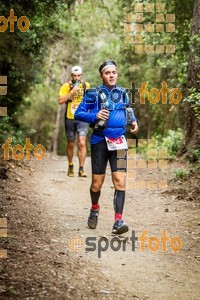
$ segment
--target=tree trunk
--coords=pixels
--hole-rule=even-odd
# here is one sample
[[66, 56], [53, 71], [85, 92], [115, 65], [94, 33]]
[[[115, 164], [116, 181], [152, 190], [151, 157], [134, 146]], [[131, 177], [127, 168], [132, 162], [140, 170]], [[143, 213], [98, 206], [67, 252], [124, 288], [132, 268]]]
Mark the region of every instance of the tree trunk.
[[[59, 140], [62, 122], [64, 125], [64, 113], [66, 105], [62, 104], [64, 105], [58, 105], [56, 121], [55, 130], [53, 146], [53, 153], [56, 154], [58, 153], [59, 145]], [[61, 78], [61, 84], [64, 84], [67, 80], [70, 74], [70, 66], [63, 65], [63, 70]]]
[[[187, 157], [190, 158], [193, 156], [192, 153], [194, 149], [198, 146], [199, 140], [198, 132], [199, 122], [198, 118], [195, 115], [193, 108], [192, 108], [190, 103], [187, 103], [185, 107], [185, 112], [184, 135], [184, 142], [183, 140], [184, 146], [183, 144], [180, 150], [180, 154], [183, 154], [185, 151]], [[197, 58], [198, 54], [196, 48], [192, 46], [190, 52], [188, 68], [188, 89], [192, 88], [190, 87], [195, 87], [199, 91], [200, 87], [198, 76], [200, 69], [199, 64], [198, 66]], [[192, 25], [191, 36], [198, 35], [200, 31], [200, 0], [195, 0], [193, 15]]]

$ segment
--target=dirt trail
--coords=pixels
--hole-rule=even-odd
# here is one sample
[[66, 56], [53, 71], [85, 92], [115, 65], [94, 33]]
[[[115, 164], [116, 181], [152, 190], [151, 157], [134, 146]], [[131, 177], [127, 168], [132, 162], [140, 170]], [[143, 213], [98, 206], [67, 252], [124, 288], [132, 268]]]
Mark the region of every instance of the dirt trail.
[[[89, 174], [88, 178], [78, 178], [77, 173], [77, 160], [75, 160], [75, 178], [66, 177], [66, 158], [48, 155], [42, 162], [34, 160], [28, 163], [29, 171], [25, 174], [22, 169], [18, 171], [21, 179], [17, 184], [19, 189], [32, 199], [35, 207], [40, 207], [37, 217], [40, 226], [48, 235], [51, 244], [48, 248], [44, 240], [41, 251], [47, 251], [53, 257], [60, 253], [69, 255], [68, 262], [74, 261], [74, 266], [70, 269], [72, 273], [70, 282], [73, 293], [67, 293], [62, 283], [66, 278], [67, 271], [63, 268], [59, 286], [56, 287], [58, 296], [51, 298], [52, 292], [50, 287], [43, 296], [35, 296], [24, 298], [17, 297], [12, 299], [141, 299], [179, 299], [183, 300], [194, 299], [200, 299], [200, 265], [199, 242], [200, 224], [199, 215], [200, 208], [198, 203], [178, 200], [174, 197], [160, 192], [137, 191], [127, 190], [126, 195], [126, 200], [124, 212], [124, 218], [129, 226], [129, 232], [120, 238], [122, 241], [125, 237], [129, 238], [124, 252], [122, 248], [123, 242], [119, 251], [112, 251], [111, 244], [115, 248], [119, 243], [113, 244], [111, 230], [113, 223], [113, 189], [109, 169], [102, 191], [100, 201], [101, 208], [98, 226], [96, 230], [90, 230], [86, 224], [90, 205], [89, 188], [91, 179], [90, 158], [86, 160], [85, 171]], [[148, 231], [147, 237], [156, 236], [160, 241], [162, 230], [166, 230], [170, 238], [177, 236], [182, 240], [182, 249], [176, 253], [169, 248], [171, 244], [167, 243], [167, 251], [152, 251], [147, 247], [148, 241], [146, 243], [145, 251], [141, 253], [139, 241], [135, 241], [135, 252], [132, 248], [133, 244], [130, 238], [133, 230], [138, 237], [144, 230]], [[97, 247], [96, 251], [86, 251], [87, 246], [85, 240], [89, 237], [96, 237], [95, 243]], [[98, 252], [98, 241], [104, 247], [102, 236], [106, 239], [109, 248], [105, 251]], [[76, 294], [74, 290], [76, 286], [73, 282], [73, 277], [76, 283], [78, 278], [80, 285], [80, 293]], [[52, 278], [46, 275], [51, 285], [56, 285]], [[78, 260], [82, 268], [75, 265]], [[26, 209], [31, 210], [26, 201]], [[59, 296], [59, 289], [64, 292]], [[82, 277], [76, 277], [75, 273]]]

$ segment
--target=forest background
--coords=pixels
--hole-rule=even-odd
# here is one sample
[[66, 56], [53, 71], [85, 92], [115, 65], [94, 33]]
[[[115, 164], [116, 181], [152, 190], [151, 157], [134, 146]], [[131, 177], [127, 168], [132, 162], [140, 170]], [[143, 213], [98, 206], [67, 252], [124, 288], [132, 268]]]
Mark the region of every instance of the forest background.
[[[24, 145], [26, 138], [30, 138], [33, 145], [40, 144], [44, 145], [46, 149], [64, 156], [66, 141], [64, 130], [64, 106], [58, 106], [58, 93], [60, 86], [70, 78], [70, 72], [72, 65], [83, 65], [84, 77], [93, 87], [101, 83], [98, 72], [98, 66], [104, 59], [113, 59], [118, 63], [119, 75], [119, 85], [130, 88], [133, 81], [138, 89], [143, 82], [148, 82], [148, 89], [155, 88], [160, 90], [163, 80], [167, 83], [169, 89], [179, 88], [183, 96], [182, 101], [177, 105], [173, 105], [168, 97], [168, 104], [159, 103], [155, 104], [150, 103], [146, 94], [146, 105], [141, 105], [139, 101], [139, 94], [136, 94], [136, 101], [133, 105], [137, 117], [140, 123], [140, 130], [137, 137], [141, 139], [156, 138], [159, 145], [168, 147], [170, 157], [178, 156], [188, 160], [192, 163], [198, 164], [200, 157], [199, 139], [200, 101], [199, 85], [200, 39], [199, 35], [200, 25], [200, 0], [146, 1], [103, 0], [55, 1], [48, 0], [42, 1], [5, 1], [1, 0], [0, 15], [8, 17], [12, 8], [18, 18], [23, 15], [28, 17], [30, 21], [30, 29], [26, 32], [20, 32], [15, 22], [15, 31], [10, 33], [9, 28], [4, 32], [0, 33], [0, 75], [8, 77], [8, 90], [7, 95], [1, 97], [1, 107], [7, 107], [8, 115], [0, 117], [0, 140], [1, 146], [8, 137], [12, 137], [12, 145], [19, 144]], [[124, 21], [126, 13], [134, 13], [134, 3], [165, 3], [165, 13], [175, 14], [175, 33], [160, 33], [144, 34], [144, 44], [173, 44], [177, 47], [175, 53], [136, 54], [134, 50], [134, 45], [125, 42]], [[155, 11], [145, 15], [145, 23], [156, 23]]]

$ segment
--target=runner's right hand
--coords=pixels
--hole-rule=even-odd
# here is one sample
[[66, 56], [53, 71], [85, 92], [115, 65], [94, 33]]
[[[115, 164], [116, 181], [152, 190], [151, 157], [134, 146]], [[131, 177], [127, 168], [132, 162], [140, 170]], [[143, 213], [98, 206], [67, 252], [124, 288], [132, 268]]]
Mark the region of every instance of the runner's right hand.
[[72, 92], [75, 92], [79, 90], [80, 89], [80, 85], [75, 85], [72, 90]]
[[98, 118], [96, 119], [107, 120], [109, 117], [110, 112], [108, 110], [104, 109], [103, 109], [99, 111], [96, 116]]

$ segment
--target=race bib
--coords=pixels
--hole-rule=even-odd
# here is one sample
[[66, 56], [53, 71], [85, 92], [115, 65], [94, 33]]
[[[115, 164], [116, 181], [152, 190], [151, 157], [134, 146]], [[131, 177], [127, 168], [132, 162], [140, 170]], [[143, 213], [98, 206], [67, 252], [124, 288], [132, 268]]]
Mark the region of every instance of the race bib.
[[71, 109], [71, 114], [74, 115], [76, 110], [78, 107], [78, 105], [77, 105], [72, 102]]
[[126, 139], [124, 135], [120, 136], [122, 137], [116, 138], [109, 138], [105, 137], [105, 138], [107, 145], [108, 150], [111, 151], [123, 149], [128, 149], [128, 147]]

